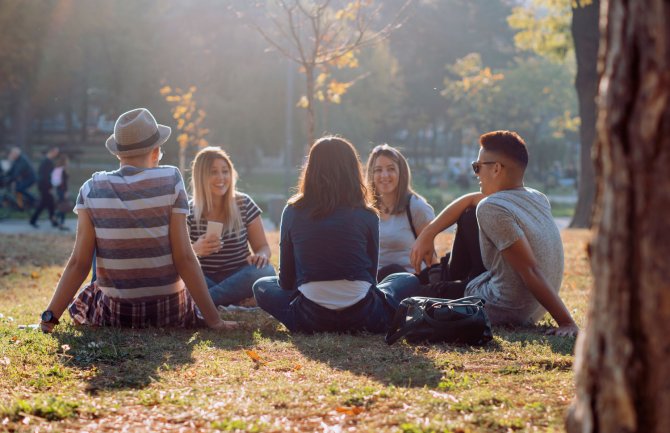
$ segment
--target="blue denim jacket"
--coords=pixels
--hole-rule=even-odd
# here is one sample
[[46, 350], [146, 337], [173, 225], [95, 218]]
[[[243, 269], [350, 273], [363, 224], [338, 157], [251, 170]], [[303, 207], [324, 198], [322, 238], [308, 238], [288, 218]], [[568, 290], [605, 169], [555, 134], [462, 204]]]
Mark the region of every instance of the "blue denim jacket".
[[287, 205], [283, 211], [280, 232], [279, 283], [284, 290], [295, 290], [302, 284], [312, 281], [329, 281], [336, 280], [367, 281], [375, 285], [379, 250], [379, 218], [375, 213], [363, 208], [340, 207], [327, 217], [316, 219], [310, 218], [310, 209]]

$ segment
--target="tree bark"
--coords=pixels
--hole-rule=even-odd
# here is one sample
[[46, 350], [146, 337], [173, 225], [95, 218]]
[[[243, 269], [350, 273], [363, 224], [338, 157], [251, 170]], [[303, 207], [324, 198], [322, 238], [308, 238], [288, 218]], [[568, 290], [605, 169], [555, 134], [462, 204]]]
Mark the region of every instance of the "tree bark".
[[306, 121], [307, 123], [307, 142], [305, 145], [305, 156], [309, 154], [311, 147], [314, 143], [315, 139], [315, 94], [314, 96], [315, 88], [314, 67], [312, 66], [302, 65], [305, 67], [306, 85], [307, 111]]
[[579, 131], [580, 141], [580, 174], [578, 184], [578, 198], [573, 218], [569, 227], [587, 228], [591, 226], [592, 211], [595, 193], [595, 182], [592, 150], [596, 132], [596, 97], [598, 82], [597, 61], [599, 33], [598, 28], [599, 0], [593, 0], [591, 5], [576, 5], [572, 10], [572, 20], [571, 29], [574, 42], [577, 67], [575, 83], [579, 103], [580, 127]]
[[576, 354], [576, 398], [571, 407], [567, 422], [567, 432], [670, 432], [670, 284], [670, 239], [667, 231], [670, 218], [670, 18], [670, 3], [663, 0], [603, 0], [601, 24], [603, 22], [599, 70], [601, 79], [597, 128], [596, 159], [597, 186], [594, 239], [590, 246], [591, 265], [595, 282], [586, 327], [578, 338]]

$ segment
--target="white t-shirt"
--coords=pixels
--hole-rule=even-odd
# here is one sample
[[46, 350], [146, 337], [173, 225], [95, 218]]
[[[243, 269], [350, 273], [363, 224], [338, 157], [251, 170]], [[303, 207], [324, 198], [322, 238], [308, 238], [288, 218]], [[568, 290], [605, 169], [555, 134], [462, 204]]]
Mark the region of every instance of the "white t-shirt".
[[527, 324], [536, 322], [546, 311], [524, 284], [518, 273], [503, 259], [502, 252], [523, 236], [527, 239], [542, 272], [552, 289], [558, 293], [562, 280], [564, 265], [563, 247], [559, 231], [552, 216], [549, 202], [546, 196], [538, 191], [530, 188], [518, 188], [519, 189], [501, 191], [488, 196], [478, 204], [476, 212], [479, 228], [479, 238], [483, 263], [487, 271], [477, 277], [468, 283], [464, 294], [482, 297], [486, 302], [485, 309], [493, 323]]
[[298, 289], [302, 294], [310, 300], [326, 308], [333, 310], [340, 310], [352, 306], [364, 298], [367, 294], [371, 286], [370, 282], [364, 281], [335, 280], [333, 281], [317, 281], [305, 283], [299, 286]]
[[[397, 264], [402, 266], [409, 272], [414, 272], [414, 269], [410, 262], [410, 251], [415, 241], [415, 237], [410, 226], [406, 211], [401, 213], [395, 214], [386, 219], [380, 219], [380, 241], [379, 264], [378, 269], [391, 264]], [[410, 211], [412, 216], [413, 224], [416, 229], [425, 225], [435, 218], [435, 214], [432, 206], [423, 199], [412, 194], [410, 201]]]

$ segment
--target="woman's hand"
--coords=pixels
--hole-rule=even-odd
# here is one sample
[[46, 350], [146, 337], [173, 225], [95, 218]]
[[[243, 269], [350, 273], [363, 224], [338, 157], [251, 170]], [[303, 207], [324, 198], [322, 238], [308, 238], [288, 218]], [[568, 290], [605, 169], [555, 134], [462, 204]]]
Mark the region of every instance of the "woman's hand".
[[223, 244], [220, 238], [207, 238], [206, 235], [201, 235], [196, 242], [192, 244], [193, 249], [197, 256], [201, 257], [205, 257], [210, 255], [220, 250]]
[[250, 265], [254, 265], [258, 268], [261, 268], [267, 265], [269, 262], [268, 256], [264, 252], [260, 252], [257, 254], [252, 254], [247, 257], [247, 261]]

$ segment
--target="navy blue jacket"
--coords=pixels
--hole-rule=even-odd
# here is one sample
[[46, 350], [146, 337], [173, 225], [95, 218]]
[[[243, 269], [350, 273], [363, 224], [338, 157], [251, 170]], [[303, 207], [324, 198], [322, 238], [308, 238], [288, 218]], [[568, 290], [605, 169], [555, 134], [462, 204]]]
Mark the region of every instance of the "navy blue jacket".
[[8, 184], [15, 181], [18, 183], [22, 183], [28, 186], [32, 185], [35, 181], [36, 177], [35, 172], [32, 165], [24, 154], [22, 152], [17, 159], [13, 163], [6, 176], [6, 183]]
[[327, 217], [316, 219], [310, 218], [310, 209], [287, 205], [283, 211], [280, 232], [279, 285], [286, 290], [295, 290], [302, 284], [313, 281], [329, 281], [336, 280], [367, 281], [375, 285], [379, 250], [379, 217], [371, 211], [363, 208], [340, 207]]

